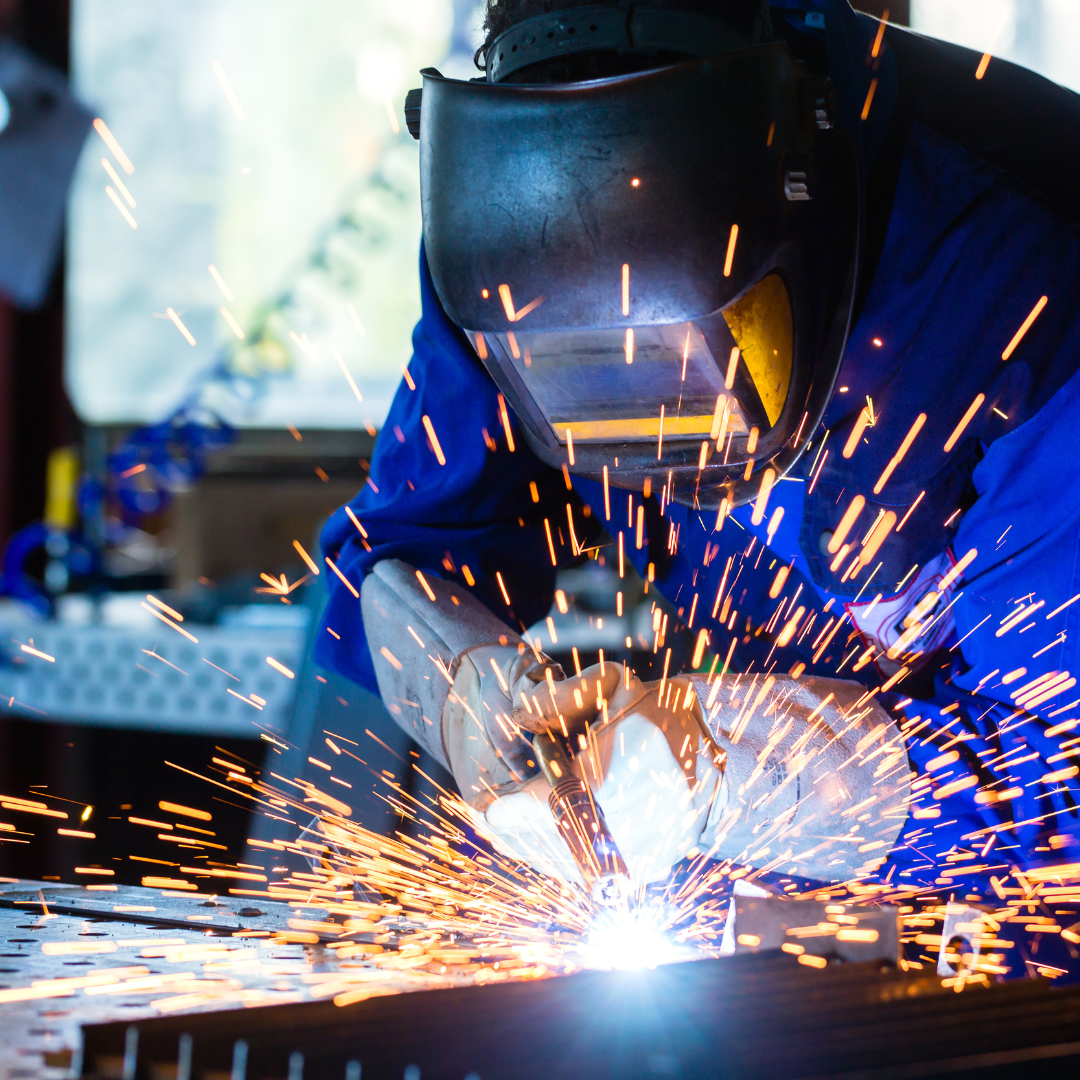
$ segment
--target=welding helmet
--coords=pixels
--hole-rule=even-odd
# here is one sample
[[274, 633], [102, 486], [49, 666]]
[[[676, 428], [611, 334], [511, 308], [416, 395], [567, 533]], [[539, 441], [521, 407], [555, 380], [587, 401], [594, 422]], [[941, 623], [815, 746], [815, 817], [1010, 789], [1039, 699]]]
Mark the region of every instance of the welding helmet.
[[[419, 139], [424, 246], [434, 285], [447, 315], [464, 330], [543, 461], [598, 479], [607, 465], [612, 484], [640, 488], [647, 477], [681, 503], [742, 505], [794, 465], [820, 420], [833, 389], [845, 344], [857, 277], [861, 196], [855, 142], [831, 125], [831, 84], [809, 74], [783, 41], [756, 40], [719, 19], [691, 11], [620, 4], [577, 8], [526, 19], [496, 38], [488, 49], [486, 79], [457, 82], [427, 68], [422, 89], [408, 100], [406, 117]], [[529, 63], [581, 51], [643, 53], [644, 70], [581, 82], [535, 83], [504, 81]], [[649, 67], [649, 56], [694, 58]]]

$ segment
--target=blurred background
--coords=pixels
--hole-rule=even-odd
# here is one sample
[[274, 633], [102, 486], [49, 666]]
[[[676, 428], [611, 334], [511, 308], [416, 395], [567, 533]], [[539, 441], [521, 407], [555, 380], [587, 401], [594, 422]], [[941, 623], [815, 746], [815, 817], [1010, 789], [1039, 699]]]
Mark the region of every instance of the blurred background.
[[[0, 874], [71, 879], [76, 867], [114, 871], [114, 880], [136, 883], [162, 861], [159, 843], [127, 818], [154, 814], [160, 799], [212, 808], [217, 860], [243, 859], [246, 835], [271, 835], [275, 819], [217, 799], [203, 777], [272, 760], [278, 773], [319, 783], [327, 754], [358, 818], [376, 829], [409, 829], [386, 780], [418, 793], [414, 761], [435, 781], [449, 780], [402, 737], [372, 695], [313, 666], [307, 652], [323, 595], [293, 541], [314, 555], [319, 524], [363, 484], [374, 443], [410, 352], [410, 333], [419, 313], [417, 270], [420, 230], [417, 146], [404, 127], [403, 100], [424, 66], [471, 78], [482, 13], [474, 0], [323, 0], [305, 5], [279, 0], [0, 0], [0, 545], [0, 791], [79, 819], [91, 839], [58, 836], [50, 818], [4, 809], [14, 828], [0, 830]], [[1080, 90], [1080, 5], [1074, 0], [869, 0], [857, 6], [928, 34], [1013, 60]], [[564, 572], [560, 604], [532, 631], [569, 669], [605, 656], [628, 659], [644, 676], [665, 645], [685, 660], [693, 640], [677, 628], [679, 614], [636, 581], [622, 614], [615, 614], [616, 580], [601, 558]]]

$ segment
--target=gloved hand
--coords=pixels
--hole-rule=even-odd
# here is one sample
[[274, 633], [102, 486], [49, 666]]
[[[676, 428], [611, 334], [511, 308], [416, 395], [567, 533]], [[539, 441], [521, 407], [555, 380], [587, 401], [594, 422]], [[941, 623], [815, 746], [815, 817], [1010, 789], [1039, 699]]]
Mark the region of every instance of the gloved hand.
[[[690, 852], [722, 814], [727, 800], [722, 782], [725, 754], [713, 741], [703, 720], [702, 707], [691, 681], [685, 677], [645, 684], [633, 677], [621, 679], [608, 704], [606, 724], [601, 716], [586, 735], [572, 763], [577, 777], [589, 784], [635, 885], [665, 878], [673, 865]], [[537, 776], [516, 791], [506, 794], [487, 807], [485, 821], [490, 836], [501, 848], [548, 874], [577, 882], [581, 877], [558, 831], [547, 800], [551, 789], [543, 776]], [[621, 666], [606, 665], [623, 675]]]
[[[861, 684], [814, 678], [725, 676], [721, 687], [692, 675], [670, 680], [660, 701], [658, 684], [642, 684], [634, 678], [611, 698], [608, 723], [595, 726], [588, 740], [589, 753], [580, 752], [573, 763], [578, 776], [588, 783], [636, 885], [665, 878], [673, 865], [694, 850], [751, 867], [783, 870], [818, 880], [841, 881], [872, 870], [882, 859], [906, 821], [911, 775], [900, 730]], [[580, 876], [557, 832], [547, 804], [548, 784], [539, 777], [487, 808], [485, 822], [495, 843], [544, 872], [576, 881]]]
[[481, 812], [494, 798], [519, 789], [536, 770], [529, 734], [551, 727], [569, 731], [584, 726], [600, 712], [600, 702], [611, 697], [622, 674], [621, 666], [606, 664], [567, 681], [560, 667], [525, 643], [463, 588], [394, 559], [377, 563], [360, 588], [365, 629], [382, 699], [396, 722], [453, 773], [464, 800]]
[[507, 645], [480, 645], [460, 655], [455, 678], [442, 713], [442, 739], [449, 765], [464, 799], [475, 809], [482, 810], [498, 798], [519, 790], [537, 769], [530, 735], [542, 731], [574, 731], [585, 728], [602, 710], [602, 701], [610, 698], [623, 672], [619, 665], [593, 666], [572, 679], [565, 679], [560, 666], [522, 646], [518, 648]]

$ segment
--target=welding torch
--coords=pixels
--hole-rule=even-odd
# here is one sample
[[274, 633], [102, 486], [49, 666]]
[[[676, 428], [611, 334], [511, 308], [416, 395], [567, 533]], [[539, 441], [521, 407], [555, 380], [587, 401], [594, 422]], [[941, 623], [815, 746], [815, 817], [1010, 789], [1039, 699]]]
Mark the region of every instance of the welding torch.
[[608, 828], [602, 810], [595, 801], [589, 785], [574, 774], [570, 758], [563, 746], [554, 735], [544, 732], [534, 736], [532, 743], [540, 767], [551, 788], [548, 802], [561, 836], [569, 849], [594, 902], [603, 906], [612, 906], [626, 900], [630, 894], [630, 881], [626, 865]]

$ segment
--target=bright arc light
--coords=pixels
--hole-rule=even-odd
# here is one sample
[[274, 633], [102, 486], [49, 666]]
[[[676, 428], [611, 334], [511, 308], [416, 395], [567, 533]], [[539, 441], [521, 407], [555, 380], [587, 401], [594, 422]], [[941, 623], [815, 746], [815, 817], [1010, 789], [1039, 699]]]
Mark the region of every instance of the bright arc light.
[[638, 970], [686, 959], [693, 955], [692, 951], [681, 946], [662, 928], [666, 920], [661, 910], [643, 908], [604, 911], [599, 914], [581, 946], [581, 962], [584, 967], [621, 970]]

